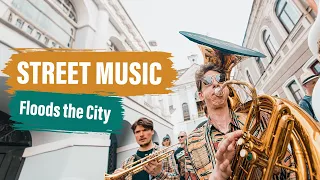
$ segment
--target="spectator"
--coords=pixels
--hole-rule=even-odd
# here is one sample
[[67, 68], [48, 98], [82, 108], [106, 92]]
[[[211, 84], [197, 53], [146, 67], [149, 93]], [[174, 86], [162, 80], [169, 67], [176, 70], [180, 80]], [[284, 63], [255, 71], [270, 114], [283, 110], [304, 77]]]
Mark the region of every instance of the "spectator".
[[163, 138], [162, 145], [164, 147], [169, 147], [171, 144], [170, 136], [168, 134]]
[[312, 117], [317, 121], [318, 121], [314, 113], [312, 105], [312, 95], [314, 87], [316, 83], [319, 78], [319, 76], [314, 74], [310, 71], [307, 71], [301, 75], [301, 82], [306, 91], [306, 95], [303, 98], [299, 103], [299, 106], [303, 109]]

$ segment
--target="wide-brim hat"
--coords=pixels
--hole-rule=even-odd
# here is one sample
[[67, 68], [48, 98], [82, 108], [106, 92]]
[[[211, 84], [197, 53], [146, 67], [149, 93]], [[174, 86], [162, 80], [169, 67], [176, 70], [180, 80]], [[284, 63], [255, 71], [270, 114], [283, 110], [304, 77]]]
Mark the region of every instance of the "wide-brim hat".
[[310, 71], [307, 71], [303, 73], [300, 77], [302, 85], [304, 85], [314, 79], [319, 78], [319, 76]]
[[213, 63], [218, 66], [223, 70], [226, 74], [227, 79], [229, 79], [232, 68], [240, 62], [250, 57], [261, 57], [263, 58], [267, 56], [257, 51], [252, 50], [226, 41], [221, 40], [207, 36], [195, 33], [184, 31], [180, 31], [179, 33], [186, 37], [191, 41], [197, 43], [201, 51], [204, 58], [204, 62], [205, 64], [209, 63]]

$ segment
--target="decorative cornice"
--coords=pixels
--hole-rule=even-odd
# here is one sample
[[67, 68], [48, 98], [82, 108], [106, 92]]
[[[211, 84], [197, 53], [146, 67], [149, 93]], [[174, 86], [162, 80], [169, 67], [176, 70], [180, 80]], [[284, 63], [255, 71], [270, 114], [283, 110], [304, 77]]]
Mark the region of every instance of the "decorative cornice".
[[[106, 6], [109, 6], [113, 8], [115, 12], [115, 14], [119, 19], [122, 24], [126, 29], [128, 33], [132, 36], [132, 39], [129, 37], [126, 38], [130, 38], [129, 41], [134, 42], [144, 51], [146, 51], [150, 50], [147, 44], [130, 18], [123, 7], [120, 3], [119, 1], [111, 0], [102, 0], [100, 1], [104, 1]], [[134, 49], [136, 48], [130, 47]]]

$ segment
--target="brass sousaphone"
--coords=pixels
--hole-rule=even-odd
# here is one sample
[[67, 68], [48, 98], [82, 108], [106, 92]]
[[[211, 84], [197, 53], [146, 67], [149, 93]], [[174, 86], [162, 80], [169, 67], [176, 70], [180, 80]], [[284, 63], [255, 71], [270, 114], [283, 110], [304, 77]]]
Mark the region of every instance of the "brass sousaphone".
[[[191, 41], [198, 44], [205, 58], [205, 63], [214, 63], [222, 68], [226, 73], [227, 81], [222, 85], [222, 89], [226, 87], [230, 89], [230, 93], [229, 98], [232, 108], [235, 112], [247, 114], [243, 129], [244, 133], [243, 137], [239, 139], [234, 160], [232, 166], [233, 174], [230, 179], [256, 179], [271, 180], [275, 169], [280, 168], [295, 172], [297, 179], [302, 180], [308, 179], [315, 180], [320, 180], [320, 126], [304, 111], [295, 103], [291, 102], [286, 99], [274, 97], [266, 94], [257, 95], [255, 87], [251, 84], [247, 82], [230, 79], [230, 74], [233, 67], [249, 57], [265, 57], [263, 54], [231, 43], [195, 33], [181, 31], [180, 33]], [[236, 88], [241, 88], [246, 91], [250, 91], [251, 100], [244, 102], [240, 99], [240, 95], [237, 93]], [[286, 166], [282, 162], [287, 152], [292, 154], [294, 161], [290, 166]], [[222, 92], [218, 90], [217, 93]]]

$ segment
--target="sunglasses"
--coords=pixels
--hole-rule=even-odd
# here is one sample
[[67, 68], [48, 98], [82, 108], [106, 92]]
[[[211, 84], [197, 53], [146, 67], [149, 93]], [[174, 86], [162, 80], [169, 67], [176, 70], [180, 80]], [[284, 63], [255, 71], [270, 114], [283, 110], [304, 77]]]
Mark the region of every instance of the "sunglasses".
[[204, 85], [208, 86], [206, 85], [212, 85], [213, 83], [214, 78], [218, 83], [222, 83], [226, 81], [226, 75], [224, 74], [218, 74], [216, 75], [210, 76], [206, 76], [202, 78], [202, 83], [203, 81]]
[[185, 137], [186, 136], [179, 136], [178, 139]]

